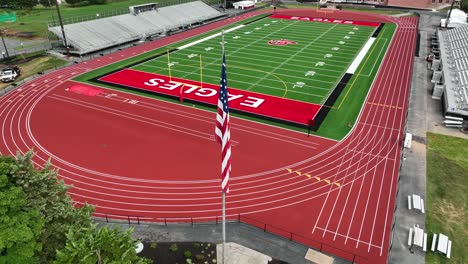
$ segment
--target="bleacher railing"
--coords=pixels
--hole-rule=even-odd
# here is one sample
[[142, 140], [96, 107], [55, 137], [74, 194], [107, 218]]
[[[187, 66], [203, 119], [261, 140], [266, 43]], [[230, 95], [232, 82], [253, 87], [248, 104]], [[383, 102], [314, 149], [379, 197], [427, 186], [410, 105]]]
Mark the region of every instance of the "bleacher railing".
[[[258, 220], [249, 217], [241, 214], [226, 216], [226, 223], [242, 223], [263, 230], [263, 232], [269, 233], [295, 242], [325, 253], [337, 256], [353, 263], [368, 263], [368, 259], [352, 252], [341, 249], [329, 244], [310, 238]], [[171, 225], [203, 225], [210, 224], [217, 225], [221, 223], [222, 218], [217, 216], [213, 217], [196, 218], [190, 217], [166, 218], [151, 218], [139, 216], [109, 214], [95, 213], [94, 216], [95, 221], [102, 222], [119, 224], [138, 225], [142, 224], [149, 225], [162, 225], [166, 226]]]
[[[105, 10], [99, 11], [95, 14], [83, 16], [67, 17], [62, 17], [62, 21], [64, 25], [77, 23], [105, 18], [119, 15], [130, 14], [129, 7], [124, 7], [126, 8], [122, 8], [106, 11]], [[209, 5], [210, 0], [168, 0], [158, 3], [158, 8], [175, 5], [192, 2], [197, 1], [202, 1]], [[53, 20], [48, 22], [47, 23], [48, 27], [56, 27], [60, 25], [59, 21], [57, 17], [53, 16]]]

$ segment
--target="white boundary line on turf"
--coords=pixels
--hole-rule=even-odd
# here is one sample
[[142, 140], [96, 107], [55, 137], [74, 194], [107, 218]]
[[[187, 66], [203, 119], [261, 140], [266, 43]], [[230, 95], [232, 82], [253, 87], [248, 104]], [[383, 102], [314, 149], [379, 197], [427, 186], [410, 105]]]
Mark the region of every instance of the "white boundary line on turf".
[[[179, 47], [176, 49], [181, 50], [187, 48], [210, 39], [220, 36], [223, 33], [221, 32], [214, 34], [210, 36], [204, 38]], [[223, 32], [228, 33], [232, 31], [236, 30], [245, 26], [246, 25], [242, 25], [244, 24], [237, 26], [233, 28], [228, 29]]]
[[358, 67], [361, 63], [365, 56], [368, 52], [370, 48], [375, 41], [377, 39], [374, 37], [370, 37], [364, 46], [354, 60], [347, 70], [346, 73], [354, 74]]

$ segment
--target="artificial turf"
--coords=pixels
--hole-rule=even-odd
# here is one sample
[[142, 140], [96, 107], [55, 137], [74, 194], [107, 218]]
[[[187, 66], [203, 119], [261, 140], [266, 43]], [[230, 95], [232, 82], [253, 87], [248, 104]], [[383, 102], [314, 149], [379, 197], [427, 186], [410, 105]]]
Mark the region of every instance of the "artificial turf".
[[[228, 71], [228, 86], [240, 89], [317, 104], [323, 104], [359, 51], [375, 30], [375, 27], [330, 23], [265, 18], [261, 19], [262, 15], [223, 28], [228, 29], [241, 24], [247, 25], [225, 34], [225, 49]], [[221, 31], [221, 29], [203, 34], [105, 67], [78, 77], [75, 80], [93, 83], [91, 79], [120, 68], [130, 67], [139, 70], [215, 84], [219, 83], [221, 59], [221, 36], [202, 41], [189, 47], [172, 52], [167, 51], [196, 41]], [[318, 131], [311, 133], [321, 136], [339, 140], [348, 133], [356, 119], [392, 38], [396, 26], [392, 24], [385, 25]], [[269, 40], [290, 40], [296, 43], [281, 46], [269, 45]], [[303, 131], [302, 129], [240, 115], [241, 117]], [[158, 58], [150, 59], [159, 53]]]

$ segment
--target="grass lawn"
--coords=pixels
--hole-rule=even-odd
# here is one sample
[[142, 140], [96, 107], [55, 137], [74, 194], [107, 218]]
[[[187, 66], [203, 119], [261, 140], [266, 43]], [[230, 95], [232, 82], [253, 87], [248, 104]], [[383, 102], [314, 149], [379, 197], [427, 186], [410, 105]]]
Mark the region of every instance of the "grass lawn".
[[[17, 65], [21, 67], [21, 76], [15, 81], [20, 83], [21, 80], [33, 75], [37, 74], [39, 72], [43, 72], [51, 69], [55, 69], [63, 66], [68, 62], [66, 61], [52, 56], [42, 55], [38, 55], [30, 58], [23, 58], [20, 56], [18, 56], [18, 59], [10, 63], [12, 65]], [[0, 90], [6, 87], [12, 83], [0, 83]]]
[[428, 250], [426, 254], [426, 263], [468, 263], [468, 183], [468, 140], [454, 137], [430, 133], [428, 133], [427, 170], [427, 192], [426, 229], [428, 233], [428, 240], [429, 246], [432, 241], [432, 233], [442, 233], [448, 236], [452, 243], [451, 259], [449, 260], [443, 256]]

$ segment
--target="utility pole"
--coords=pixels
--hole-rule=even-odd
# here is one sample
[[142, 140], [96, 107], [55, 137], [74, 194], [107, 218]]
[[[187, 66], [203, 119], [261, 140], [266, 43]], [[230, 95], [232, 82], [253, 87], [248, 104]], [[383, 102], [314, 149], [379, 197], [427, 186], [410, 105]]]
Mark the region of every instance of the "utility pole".
[[448, 16], [446, 20], [445, 28], [447, 28], [449, 23], [449, 21], [452, 11], [453, 8], [455, 3], [455, 0], [452, 0], [452, 3], [449, 11]]
[[60, 24], [63, 37], [65, 48], [66, 46], [67, 56], [71, 55], [69, 53], [69, 49], [66, 38], [64, 28], [62, 19], [59, 7], [58, 2], [57, 0], [54, 0], [57, 12], [58, 18], [59, 18], [59, 22]]
[[4, 29], [2, 29], [1, 32], [1, 37], [3, 44], [4, 47], [5, 49], [7, 59], [9, 56], [8, 50], [4, 39]]

